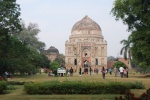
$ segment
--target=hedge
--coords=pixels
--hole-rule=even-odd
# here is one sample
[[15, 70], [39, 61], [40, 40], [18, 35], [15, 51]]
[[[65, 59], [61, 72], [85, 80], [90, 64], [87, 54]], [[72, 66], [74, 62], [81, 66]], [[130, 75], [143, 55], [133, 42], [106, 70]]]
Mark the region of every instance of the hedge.
[[123, 94], [131, 89], [131, 87], [129, 83], [113, 82], [104, 83], [100, 82], [87, 82], [71, 81], [60, 82], [56, 81], [52, 81], [50, 82], [34, 83], [26, 83], [24, 86], [24, 91], [28, 94]]
[[25, 83], [29, 83], [33, 81], [8, 81], [6, 82], [10, 85], [24, 85]]
[[5, 90], [6, 92], [7, 86], [7, 82], [5, 81], [0, 81], [0, 94], [4, 93]]

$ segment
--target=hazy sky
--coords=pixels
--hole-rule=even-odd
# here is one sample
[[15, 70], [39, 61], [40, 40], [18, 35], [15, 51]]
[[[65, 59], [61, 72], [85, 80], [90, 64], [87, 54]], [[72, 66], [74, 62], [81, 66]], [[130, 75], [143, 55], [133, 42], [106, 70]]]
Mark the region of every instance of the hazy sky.
[[87, 15], [88, 16], [92, 19], [99, 24], [102, 30], [102, 34], [107, 42], [107, 52], [108, 56], [112, 56], [116, 57], [119, 56], [120, 48], [121, 50], [122, 46], [119, 42], [123, 39], [127, 39], [127, 38], [130, 33], [127, 32], [127, 26], [123, 25], [122, 21], [116, 21], [115, 19], [110, 12], [113, 5], [114, 0], [17, 0], [17, 3], [20, 4], [21, 12], [21, 17], [27, 25], [31, 22], [32, 23], [37, 23], [41, 31], [38, 35], [39, 40], [45, 43], [46, 45], [46, 49], [47, 49], [51, 46], [55, 46], [59, 51], [61, 53], [65, 54], [65, 41], [68, 40], [71, 33], [72, 28], [75, 23], [80, 20], [85, 16]]

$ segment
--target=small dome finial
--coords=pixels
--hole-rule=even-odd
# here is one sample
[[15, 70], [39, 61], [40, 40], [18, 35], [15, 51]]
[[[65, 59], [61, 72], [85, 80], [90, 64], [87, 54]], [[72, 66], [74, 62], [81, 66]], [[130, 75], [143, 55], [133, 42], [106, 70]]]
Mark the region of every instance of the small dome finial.
[[86, 18], [84, 19], [88, 18], [87, 14], [84, 18]]

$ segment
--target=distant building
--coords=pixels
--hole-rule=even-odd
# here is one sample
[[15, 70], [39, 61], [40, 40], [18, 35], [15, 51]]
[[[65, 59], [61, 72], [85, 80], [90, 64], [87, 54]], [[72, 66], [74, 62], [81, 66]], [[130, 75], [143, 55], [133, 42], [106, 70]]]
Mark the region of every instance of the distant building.
[[53, 46], [50, 47], [50, 48], [44, 51], [44, 53], [48, 58], [50, 61], [54, 61], [56, 57], [57, 58], [59, 56], [59, 52], [58, 49]]
[[124, 63], [128, 68], [129, 66], [129, 59], [125, 60], [124, 58], [118, 58], [118, 61], [120, 61]]
[[118, 62], [116, 61], [107, 61], [107, 68], [110, 69], [108, 68], [113, 68], [114, 63]]
[[73, 26], [69, 40], [66, 41], [65, 46], [65, 61], [66, 65], [64, 65], [68, 68], [72, 67], [73, 69], [77, 69], [78, 71], [77, 67], [82, 67], [82, 68], [86, 66], [87, 68], [92, 67], [93, 70], [96, 67], [100, 69], [102, 66], [107, 67], [107, 42], [104, 38], [102, 34], [102, 31], [100, 27], [97, 23], [87, 16], [84, 17], [84, 18], [79, 21]]
[[107, 61], [107, 67], [109, 68], [113, 68], [114, 63], [118, 62], [116, 61], [120, 61], [123, 62], [128, 68], [129, 66], [129, 60], [128, 59], [126, 60], [123, 58], [118, 58], [114, 61]]

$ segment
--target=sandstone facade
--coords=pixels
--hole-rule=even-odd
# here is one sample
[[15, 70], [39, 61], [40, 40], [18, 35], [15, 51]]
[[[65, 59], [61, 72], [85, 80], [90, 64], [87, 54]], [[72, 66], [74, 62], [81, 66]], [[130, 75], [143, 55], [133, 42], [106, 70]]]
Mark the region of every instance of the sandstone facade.
[[84, 18], [79, 21], [73, 26], [69, 40], [66, 41], [65, 46], [65, 63], [66, 68], [70, 69], [71, 66], [74, 70], [78, 70], [81, 66], [81, 68], [89, 68], [91, 67], [92, 69], [96, 68], [100, 69], [102, 66], [107, 67], [107, 42], [108, 41], [104, 40], [100, 26], [97, 23], [87, 16], [84, 17]]

